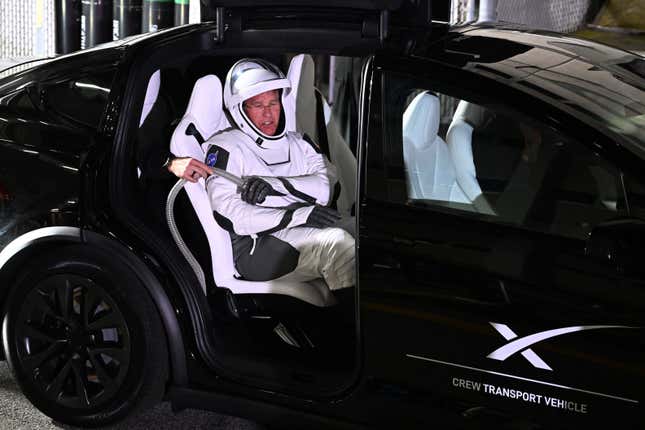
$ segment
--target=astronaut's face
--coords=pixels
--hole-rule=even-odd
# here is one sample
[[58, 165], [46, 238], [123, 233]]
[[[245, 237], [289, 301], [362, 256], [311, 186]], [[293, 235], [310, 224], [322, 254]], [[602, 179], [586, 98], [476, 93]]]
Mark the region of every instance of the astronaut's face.
[[272, 90], [257, 95], [246, 100], [242, 105], [247, 116], [259, 130], [267, 136], [271, 136], [275, 135], [279, 123], [281, 111], [281, 107], [278, 90]]

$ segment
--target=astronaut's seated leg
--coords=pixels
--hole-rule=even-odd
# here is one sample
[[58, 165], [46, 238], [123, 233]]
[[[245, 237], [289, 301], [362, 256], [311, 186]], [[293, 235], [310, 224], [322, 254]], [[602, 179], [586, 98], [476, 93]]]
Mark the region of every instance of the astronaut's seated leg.
[[233, 241], [236, 268], [245, 280], [257, 281], [280, 280], [302, 282], [323, 278], [332, 291], [355, 286], [355, 241], [351, 234], [340, 228], [326, 228], [296, 227], [281, 230], [268, 235], [258, 237], [254, 240], [248, 236]]

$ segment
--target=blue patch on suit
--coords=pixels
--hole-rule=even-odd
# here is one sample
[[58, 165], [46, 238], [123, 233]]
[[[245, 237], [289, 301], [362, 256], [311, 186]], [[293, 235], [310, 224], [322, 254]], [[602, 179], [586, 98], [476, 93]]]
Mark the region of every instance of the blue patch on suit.
[[223, 148], [216, 145], [210, 145], [209, 149], [205, 159], [205, 163], [210, 167], [220, 168], [218, 169], [226, 170], [228, 162], [229, 152]]
[[214, 167], [218, 159], [218, 157], [219, 151], [215, 151], [214, 153], [209, 153], [207, 156], [206, 164], [210, 167]]

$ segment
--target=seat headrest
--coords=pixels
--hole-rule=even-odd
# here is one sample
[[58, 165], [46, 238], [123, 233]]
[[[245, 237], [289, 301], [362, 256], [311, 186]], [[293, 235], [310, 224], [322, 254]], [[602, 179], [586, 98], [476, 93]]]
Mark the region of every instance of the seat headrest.
[[440, 103], [438, 97], [426, 91], [424, 91], [416, 96], [404, 112], [403, 117], [403, 136], [404, 140], [408, 140], [418, 149], [422, 149], [429, 146], [436, 140], [439, 127], [440, 115]]
[[291, 83], [291, 91], [283, 97], [283, 104], [285, 112], [287, 129], [289, 131], [299, 131], [302, 133], [306, 133], [317, 140], [316, 114], [315, 79], [315, 66], [312, 57], [307, 54], [298, 54], [292, 60], [287, 75], [287, 77]]
[[469, 102], [465, 100], [460, 100], [453, 116], [453, 123], [457, 121], [462, 121], [474, 128], [482, 127], [486, 121], [491, 115], [484, 107]]
[[160, 86], [160, 70], [156, 70], [151, 76], [148, 83], [145, 97], [141, 115], [139, 125], [140, 128], [141, 126], [149, 114], [154, 104], [158, 97]]
[[216, 131], [229, 127], [228, 121], [222, 110], [222, 86], [218, 77], [214, 75], [207, 75], [197, 80], [192, 91], [186, 112], [183, 118], [191, 121], [205, 140], [212, 136]]

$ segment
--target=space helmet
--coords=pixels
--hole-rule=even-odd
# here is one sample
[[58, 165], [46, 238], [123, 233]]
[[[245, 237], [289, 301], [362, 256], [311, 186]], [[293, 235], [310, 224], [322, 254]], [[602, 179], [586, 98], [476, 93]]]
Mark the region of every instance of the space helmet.
[[265, 134], [257, 128], [246, 114], [242, 105], [245, 100], [267, 91], [280, 90], [283, 96], [291, 87], [290, 82], [278, 67], [267, 61], [260, 59], [245, 58], [235, 63], [228, 72], [224, 87], [224, 104], [230, 113], [233, 120], [240, 130], [248, 135], [260, 146], [266, 140], [270, 141], [282, 138], [286, 132], [286, 125], [284, 109], [281, 109], [280, 121], [275, 135], [271, 136]]

